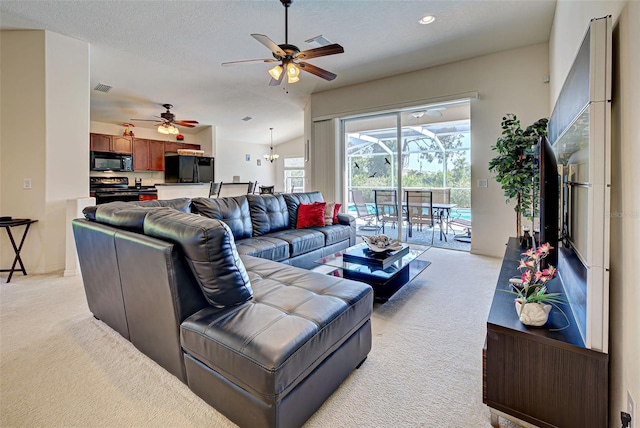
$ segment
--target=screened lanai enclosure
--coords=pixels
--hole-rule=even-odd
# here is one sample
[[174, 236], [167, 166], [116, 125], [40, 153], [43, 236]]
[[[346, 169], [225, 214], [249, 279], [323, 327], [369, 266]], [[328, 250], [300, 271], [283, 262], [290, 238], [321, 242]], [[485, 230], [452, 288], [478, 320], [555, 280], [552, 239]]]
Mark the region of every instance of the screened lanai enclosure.
[[[384, 233], [389, 236], [411, 243], [441, 246], [469, 250], [471, 210], [470, 128], [469, 101], [426, 107], [421, 109], [343, 120], [346, 173], [350, 204], [349, 209], [352, 214], [367, 222], [358, 226], [358, 234], [375, 234]], [[418, 213], [416, 207], [408, 206], [412, 198], [428, 192], [433, 206], [428, 209], [425, 202]], [[395, 204], [382, 202], [382, 194], [395, 199]], [[369, 216], [363, 216], [363, 202]], [[395, 212], [388, 212], [394, 210], [388, 205], [395, 205]], [[431, 217], [422, 222], [424, 215]], [[419, 213], [421, 221], [416, 220]]]

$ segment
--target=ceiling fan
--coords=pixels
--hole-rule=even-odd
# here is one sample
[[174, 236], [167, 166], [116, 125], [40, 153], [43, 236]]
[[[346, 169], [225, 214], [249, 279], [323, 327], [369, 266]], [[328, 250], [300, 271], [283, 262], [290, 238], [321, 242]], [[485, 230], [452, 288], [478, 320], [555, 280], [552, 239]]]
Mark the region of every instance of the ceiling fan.
[[288, 43], [288, 9], [294, 0], [279, 0], [285, 8], [285, 43], [278, 45], [265, 35], [259, 34], [251, 34], [255, 39], [272, 51], [273, 59], [261, 59], [227, 62], [221, 64], [224, 66], [240, 64], [266, 62], [278, 62], [280, 63], [268, 71], [272, 78], [269, 83], [270, 87], [280, 85], [286, 73], [288, 83], [291, 84], [299, 81], [299, 69], [315, 75], [329, 81], [334, 80], [338, 75], [308, 63], [299, 60], [344, 53], [343, 47], [338, 44], [332, 44], [308, 50], [302, 51], [297, 47]]
[[165, 134], [178, 134], [179, 132], [175, 125], [189, 128], [193, 128], [200, 122], [193, 120], [176, 120], [174, 114], [169, 111], [174, 106], [170, 104], [164, 104], [162, 106], [167, 110], [159, 116], [154, 116], [159, 119], [130, 119], [137, 121], [152, 121], [159, 125], [158, 128], [158, 132]]

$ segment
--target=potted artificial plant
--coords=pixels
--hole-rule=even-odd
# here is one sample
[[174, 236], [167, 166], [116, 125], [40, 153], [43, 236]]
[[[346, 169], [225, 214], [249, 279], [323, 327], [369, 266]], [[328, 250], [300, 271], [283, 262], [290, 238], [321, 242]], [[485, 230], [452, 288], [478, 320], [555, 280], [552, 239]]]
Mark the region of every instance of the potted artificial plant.
[[522, 213], [529, 213], [532, 218], [537, 207], [539, 196], [537, 188], [539, 178], [536, 157], [533, 148], [538, 143], [540, 136], [547, 136], [547, 118], [540, 119], [522, 131], [519, 119], [514, 114], [510, 113], [503, 117], [501, 122], [502, 132], [495, 145], [490, 148], [498, 153], [489, 163], [489, 171], [494, 172], [496, 181], [500, 184], [506, 198], [506, 204], [515, 199], [517, 238], [522, 232]]
[[566, 315], [557, 305], [565, 302], [564, 298], [557, 292], [549, 293], [547, 290], [547, 282], [554, 278], [557, 274], [557, 270], [554, 266], [550, 265], [545, 269], [541, 269], [542, 260], [547, 257], [549, 253], [553, 248], [548, 242], [537, 247], [537, 249], [532, 248], [521, 254], [526, 257], [521, 259], [518, 269], [522, 271], [520, 280], [521, 284], [514, 284], [513, 291], [506, 291], [516, 295], [515, 304], [516, 311], [520, 321], [525, 325], [534, 326], [542, 326], [547, 322], [550, 311], [553, 305], [566, 317]]

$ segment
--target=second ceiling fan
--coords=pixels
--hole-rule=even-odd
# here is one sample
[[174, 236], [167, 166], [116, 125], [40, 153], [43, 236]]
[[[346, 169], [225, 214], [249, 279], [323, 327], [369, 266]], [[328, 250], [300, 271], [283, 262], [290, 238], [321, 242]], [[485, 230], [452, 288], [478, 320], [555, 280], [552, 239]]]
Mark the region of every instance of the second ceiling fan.
[[226, 62], [222, 66], [252, 63], [267, 62], [278, 62], [280, 63], [268, 71], [272, 78], [268, 85], [273, 86], [280, 85], [285, 75], [289, 84], [299, 81], [299, 69], [315, 75], [329, 81], [334, 80], [338, 75], [308, 63], [300, 60], [343, 53], [344, 51], [343, 47], [338, 44], [332, 44], [308, 50], [302, 51], [297, 47], [288, 43], [288, 9], [294, 0], [279, 0], [285, 8], [285, 43], [279, 45], [272, 41], [268, 36], [260, 34], [252, 34], [250, 35], [271, 50], [274, 58]]

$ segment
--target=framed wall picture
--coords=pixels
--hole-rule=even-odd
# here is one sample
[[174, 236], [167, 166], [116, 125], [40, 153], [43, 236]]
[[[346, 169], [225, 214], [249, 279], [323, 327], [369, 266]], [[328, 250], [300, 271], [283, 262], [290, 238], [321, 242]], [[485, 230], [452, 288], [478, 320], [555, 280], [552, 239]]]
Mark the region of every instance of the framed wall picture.
[[258, 159], [256, 160], [257, 166], [261, 166], [261, 159]]
[[245, 157], [245, 161], [247, 161], [247, 162], [251, 160], [251, 158], [250, 154], [246, 154]]

